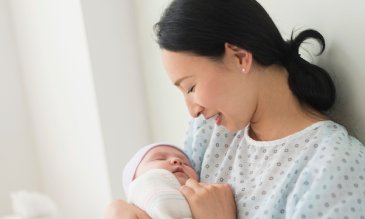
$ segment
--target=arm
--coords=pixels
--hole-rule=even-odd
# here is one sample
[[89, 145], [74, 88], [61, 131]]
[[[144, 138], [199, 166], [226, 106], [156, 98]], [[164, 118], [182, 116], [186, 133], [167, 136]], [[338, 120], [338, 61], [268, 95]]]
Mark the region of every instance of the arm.
[[147, 172], [140, 176], [131, 183], [129, 187], [128, 198], [128, 202], [133, 204], [146, 212], [151, 218], [164, 218], [162, 219], [171, 218], [191, 218], [191, 212], [188, 203], [180, 191], [179, 193], [180, 184], [176, 177], [170, 172], [164, 169], [155, 169]]
[[208, 184], [200, 183], [192, 179], [189, 179], [184, 186], [181, 187], [180, 190], [184, 195], [188, 202], [190, 206], [194, 219], [219, 219], [223, 218], [228, 219], [236, 219], [236, 206], [232, 190], [228, 184]]
[[215, 125], [214, 119], [205, 120], [204, 116], [200, 116], [200, 117], [192, 119], [189, 123], [187, 130], [185, 134], [183, 150], [187, 154], [191, 161], [192, 165], [200, 176], [201, 167], [203, 158], [208, 145], [207, 139], [211, 139], [212, 135], [213, 129]]
[[150, 217], [143, 211], [137, 207], [122, 200], [116, 200], [109, 205], [106, 212], [105, 219], [150, 219]]

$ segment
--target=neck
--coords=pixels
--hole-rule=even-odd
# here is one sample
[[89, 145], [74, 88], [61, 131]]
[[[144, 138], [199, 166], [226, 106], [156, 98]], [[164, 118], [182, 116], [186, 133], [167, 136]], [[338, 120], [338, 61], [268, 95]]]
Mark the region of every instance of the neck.
[[302, 105], [290, 90], [288, 83], [288, 73], [284, 67], [272, 65], [263, 69], [262, 74], [260, 74], [260, 90], [259, 99], [255, 113], [250, 123], [250, 130], [249, 134], [251, 138], [261, 141], [265, 141], [276, 140], [295, 133], [307, 127], [316, 122], [327, 119], [324, 115], [308, 107]]

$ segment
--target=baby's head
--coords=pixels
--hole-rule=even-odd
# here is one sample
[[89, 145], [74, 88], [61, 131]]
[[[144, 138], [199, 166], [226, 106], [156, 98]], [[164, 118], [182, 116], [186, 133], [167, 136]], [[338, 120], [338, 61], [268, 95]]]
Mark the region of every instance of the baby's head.
[[184, 185], [188, 178], [192, 178], [198, 181], [198, 176], [185, 153], [181, 149], [176, 146], [168, 144], [152, 144], [144, 147], [139, 150], [132, 158], [127, 164], [123, 172], [123, 185], [126, 192], [128, 190], [128, 186], [132, 181], [146, 172], [153, 169], [163, 169], [167, 170], [175, 175], [181, 185]]

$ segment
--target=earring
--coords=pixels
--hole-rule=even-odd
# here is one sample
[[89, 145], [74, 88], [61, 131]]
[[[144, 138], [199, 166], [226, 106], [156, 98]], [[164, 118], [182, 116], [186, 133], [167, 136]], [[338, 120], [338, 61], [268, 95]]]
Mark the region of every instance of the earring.
[[246, 69], [245, 71], [245, 68], [242, 68], [242, 72], [245, 73]]

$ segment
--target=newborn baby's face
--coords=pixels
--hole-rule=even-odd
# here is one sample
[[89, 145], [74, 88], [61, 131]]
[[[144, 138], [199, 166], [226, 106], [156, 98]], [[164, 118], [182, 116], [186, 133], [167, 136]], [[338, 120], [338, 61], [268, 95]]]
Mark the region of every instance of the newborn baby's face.
[[190, 162], [186, 156], [179, 150], [169, 146], [159, 146], [150, 150], [143, 159], [139, 165], [136, 171], [135, 178], [136, 178], [149, 170], [154, 169], [164, 169], [169, 171], [174, 174], [176, 178], [177, 178], [181, 185], [184, 185], [188, 178], [192, 178], [198, 181], [198, 177], [195, 171], [192, 167]]

